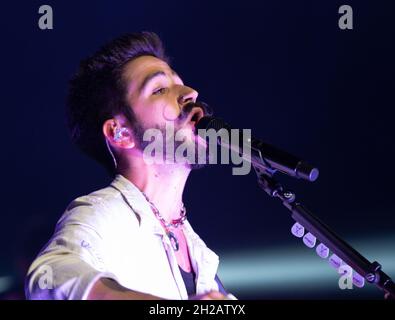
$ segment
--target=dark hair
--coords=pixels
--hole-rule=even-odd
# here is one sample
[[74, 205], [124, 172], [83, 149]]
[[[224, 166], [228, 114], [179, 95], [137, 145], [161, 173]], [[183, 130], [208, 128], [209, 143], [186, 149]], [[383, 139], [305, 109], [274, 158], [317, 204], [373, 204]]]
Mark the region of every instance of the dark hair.
[[104, 122], [118, 114], [123, 114], [133, 127], [135, 120], [134, 114], [126, 99], [126, 86], [122, 77], [124, 64], [140, 56], [147, 55], [153, 56], [168, 62], [161, 40], [154, 32], [142, 32], [122, 35], [104, 46], [93, 55], [81, 61], [79, 68], [71, 80], [67, 99], [66, 118], [72, 141], [86, 154], [101, 163], [112, 175], [115, 171], [113, 160], [107, 148], [102, 128]]

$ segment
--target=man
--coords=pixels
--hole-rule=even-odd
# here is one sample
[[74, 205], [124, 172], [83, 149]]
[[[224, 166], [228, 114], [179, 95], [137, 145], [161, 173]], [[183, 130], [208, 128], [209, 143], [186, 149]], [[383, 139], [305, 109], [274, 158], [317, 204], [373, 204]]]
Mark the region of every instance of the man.
[[[160, 39], [153, 33], [144, 32], [136, 34], [128, 34], [116, 39], [82, 62], [78, 71], [71, 81], [67, 107], [68, 121], [72, 138], [82, 151], [101, 163], [115, 178], [109, 187], [78, 198], [70, 204], [56, 226], [54, 235], [30, 267], [26, 282], [26, 297], [32, 299], [226, 299], [228, 296], [216, 275], [219, 261], [218, 256], [207, 247], [190, 226], [182, 200], [185, 183], [194, 164], [186, 163], [148, 163], [143, 154], [149, 142], [144, 140], [144, 133], [150, 128], [166, 135], [165, 125], [171, 123], [176, 130], [186, 130], [193, 134], [195, 123], [205, 114], [204, 106], [195, 102], [199, 93], [184, 84], [178, 75], [168, 65]], [[188, 143], [196, 142], [196, 136], [192, 134]]]

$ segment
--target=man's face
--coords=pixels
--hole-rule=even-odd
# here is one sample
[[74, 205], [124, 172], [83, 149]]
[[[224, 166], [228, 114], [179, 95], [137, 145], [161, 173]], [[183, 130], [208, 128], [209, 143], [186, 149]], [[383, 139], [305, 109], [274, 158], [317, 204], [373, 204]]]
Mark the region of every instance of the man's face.
[[[197, 144], [205, 146], [205, 142], [202, 142], [200, 137], [195, 136], [195, 123], [208, 112], [207, 107], [201, 104], [195, 104], [198, 93], [193, 89], [184, 85], [179, 76], [171, 69], [167, 63], [157, 58], [150, 56], [142, 56], [133, 60], [126, 65], [124, 69], [123, 78], [127, 85], [127, 100], [132, 109], [137, 121], [133, 126], [135, 141], [138, 147], [142, 152], [149, 145], [151, 141], [143, 141], [144, 132], [149, 129], [157, 129], [160, 131], [165, 143], [169, 143], [171, 139], [174, 144], [174, 151], [185, 142], [189, 145], [195, 148]], [[166, 129], [171, 124], [174, 129], [175, 136], [181, 129], [186, 136], [186, 140], [178, 141], [174, 141], [174, 136], [168, 136]], [[194, 160], [195, 164], [191, 165], [190, 168], [199, 168], [203, 166], [197, 164], [197, 153]], [[167, 159], [167, 156], [173, 157], [173, 154], [167, 155], [167, 148], [161, 151]]]
[[[175, 129], [194, 129], [195, 121], [199, 119], [203, 114], [201, 108], [193, 108], [190, 113], [190, 117], [186, 119], [179, 119], [182, 108], [188, 103], [196, 101], [198, 94], [195, 90], [189, 87], [185, 86], [179, 76], [171, 69], [167, 63], [157, 58], [150, 56], [142, 56], [133, 60], [126, 65], [124, 69], [123, 77], [127, 84], [127, 100], [133, 111], [140, 126], [146, 129], [153, 128], [164, 128], [167, 120], [174, 123]], [[193, 120], [191, 118], [195, 116]]]

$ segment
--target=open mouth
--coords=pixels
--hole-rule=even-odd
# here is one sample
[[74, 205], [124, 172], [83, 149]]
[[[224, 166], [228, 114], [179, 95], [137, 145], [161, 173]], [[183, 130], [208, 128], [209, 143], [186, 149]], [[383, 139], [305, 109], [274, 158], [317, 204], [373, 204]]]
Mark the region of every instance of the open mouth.
[[198, 121], [204, 116], [203, 110], [199, 107], [194, 107], [191, 111], [187, 118], [187, 119], [186, 123], [190, 123], [194, 125], [195, 126]]

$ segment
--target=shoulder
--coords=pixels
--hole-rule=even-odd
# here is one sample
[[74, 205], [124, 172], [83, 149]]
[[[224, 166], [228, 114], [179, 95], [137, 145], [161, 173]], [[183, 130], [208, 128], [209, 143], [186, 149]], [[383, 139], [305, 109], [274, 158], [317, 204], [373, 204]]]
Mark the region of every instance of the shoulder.
[[93, 228], [94, 230], [103, 232], [111, 227], [115, 227], [126, 224], [129, 226], [138, 224], [138, 219], [132, 209], [125, 200], [121, 192], [109, 185], [108, 187], [98, 190], [86, 195], [78, 197], [70, 202], [61, 218], [59, 220], [57, 224], [57, 229], [61, 228], [68, 225], [82, 225]]

